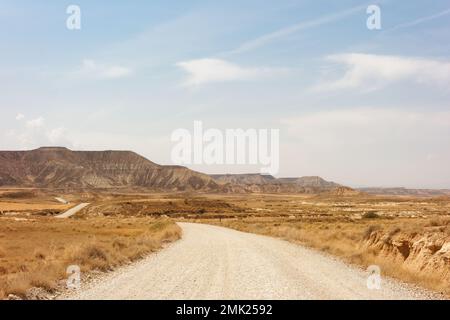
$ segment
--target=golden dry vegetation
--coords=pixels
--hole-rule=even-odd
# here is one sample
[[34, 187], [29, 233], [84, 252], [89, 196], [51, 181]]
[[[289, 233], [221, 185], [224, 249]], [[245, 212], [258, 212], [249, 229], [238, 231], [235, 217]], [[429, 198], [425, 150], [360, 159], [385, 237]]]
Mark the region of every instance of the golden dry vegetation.
[[382, 268], [383, 274], [439, 291], [450, 295], [450, 197], [431, 198], [396, 196], [370, 196], [366, 195], [348, 196], [320, 195], [228, 194], [216, 195], [180, 193], [143, 195], [136, 199], [129, 195], [123, 195], [102, 199], [85, 211], [85, 215], [113, 216], [117, 217], [140, 216], [166, 216], [183, 221], [189, 221], [219, 225], [243, 231], [261, 234], [280, 238], [315, 248], [342, 258], [350, 262], [365, 267], [372, 264], [378, 265]]
[[17, 214], [32, 214], [36, 213], [54, 215], [65, 211], [74, 205], [70, 203], [64, 204], [56, 201], [54, 196], [50, 193], [46, 193], [42, 191], [33, 189], [4, 189], [0, 191], [0, 215], [8, 215], [13, 216]]
[[207, 214], [194, 221], [218, 225], [243, 231], [276, 237], [289, 241], [312, 247], [342, 258], [349, 262], [365, 267], [375, 264], [380, 266], [384, 275], [390, 276], [440, 292], [450, 296], [450, 198], [429, 199], [425, 198], [390, 197], [374, 197], [362, 196], [345, 198], [310, 196], [275, 196], [265, 195], [264, 197], [233, 199], [235, 204], [246, 209], [244, 214], [209, 218]]
[[56, 289], [59, 284], [58, 280], [67, 278], [66, 270], [69, 265], [79, 265], [82, 272], [97, 270], [106, 271], [125, 263], [141, 258], [147, 254], [160, 249], [164, 243], [174, 241], [180, 238], [181, 230], [175, 223], [168, 219], [158, 219], [146, 217], [132, 217], [121, 219], [114, 219], [101, 217], [66, 219], [58, 219], [28, 213], [23, 215], [7, 216], [0, 216], [0, 299], [6, 297], [11, 294], [26, 298], [30, 288], [38, 287], [50, 292]]
[[[220, 225], [244, 231], [276, 237], [318, 249], [364, 267], [375, 263], [382, 268], [383, 274], [426, 287], [450, 295], [450, 197], [436, 198], [362, 195], [354, 196], [315, 195], [251, 194], [151, 193], [141, 191], [93, 192], [63, 193], [63, 197], [75, 203], [90, 201], [91, 205], [69, 220], [55, 220], [47, 210], [22, 210], [12, 215], [0, 215], [0, 296], [12, 292], [21, 296], [29, 286], [39, 286], [52, 290], [53, 280], [65, 277], [65, 269], [68, 264], [80, 264], [84, 271], [96, 269], [107, 270], [122, 263], [135, 259], [161, 247], [162, 242], [174, 240], [180, 236], [180, 229], [170, 221], [188, 221]], [[39, 191], [37, 196], [14, 199], [10, 195], [0, 198], [0, 203], [34, 203], [55, 204], [53, 191]]]
[[396, 221], [381, 219], [375, 222], [362, 220], [357, 222], [342, 221], [331, 224], [327, 221], [294, 221], [284, 218], [245, 218], [243, 219], [202, 220], [199, 221], [231, 228], [242, 231], [277, 237], [289, 241], [312, 247], [345, 259], [346, 261], [366, 267], [374, 264], [380, 266], [383, 274], [416, 284], [450, 295], [450, 255], [448, 244], [450, 240], [450, 218], [432, 220]]

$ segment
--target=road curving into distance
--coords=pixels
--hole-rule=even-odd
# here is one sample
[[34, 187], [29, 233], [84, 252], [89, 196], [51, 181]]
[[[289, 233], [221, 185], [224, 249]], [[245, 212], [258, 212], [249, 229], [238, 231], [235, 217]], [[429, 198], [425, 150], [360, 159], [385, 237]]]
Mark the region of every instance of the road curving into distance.
[[55, 216], [55, 218], [66, 219], [64, 218], [69, 218], [77, 213], [89, 205], [91, 203], [82, 203], [74, 207], [59, 215]]
[[367, 288], [367, 272], [346, 264], [325, 254], [294, 244], [268, 237], [245, 233], [220, 227], [199, 224], [179, 223], [183, 230], [183, 238], [165, 249], [138, 262], [122, 268], [92, 281], [78, 292], [67, 295], [61, 298], [75, 299], [251, 299], [412, 299], [431, 299], [436, 297], [426, 291], [393, 280], [382, 279], [381, 290], [371, 290]]

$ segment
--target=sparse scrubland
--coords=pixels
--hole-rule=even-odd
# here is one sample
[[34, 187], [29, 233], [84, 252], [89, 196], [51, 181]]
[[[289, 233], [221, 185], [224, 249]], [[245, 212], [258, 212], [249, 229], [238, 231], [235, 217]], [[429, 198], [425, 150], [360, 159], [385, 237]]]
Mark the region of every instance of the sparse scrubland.
[[247, 218], [243, 219], [224, 219], [220, 221], [214, 220], [205, 222], [243, 231], [276, 237], [289, 241], [312, 247], [345, 259], [346, 261], [366, 267], [374, 264], [381, 267], [382, 274], [393, 277], [450, 295], [450, 218], [443, 219], [404, 221], [396, 221], [381, 219], [377, 221], [339, 222], [331, 224], [326, 221], [294, 221], [284, 218]]
[[219, 225], [243, 231], [271, 236], [308, 246], [342, 258], [347, 261], [364, 267], [375, 264], [380, 266], [383, 274], [450, 295], [450, 197], [437, 198], [357, 195], [351, 196], [322, 195], [244, 194], [152, 193], [139, 191], [119, 192], [104, 191], [61, 194], [73, 204], [90, 201], [91, 205], [70, 219], [64, 220], [55, 219], [48, 205], [58, 205], [48, 193], [29, 199], [7, 194], [0, 201], [0, 207], [8, 205], [13, 211], [3, 211], [0, 215], [0, 298], [11, 294], [26, 297], [29, 287], [40, 287], [52, 292], [57, 284], [54, 280], [67, 278], [66, 269], [68, 265], [80, 265], [83, 272], [94, 270], [109, 270], [119, 265], [139, 258], [160, 248], [164, 242], [178, 239], [182, 233], [173, 220]]
[[95, 270], [107, 271], [128, 262], [136, 260], [150, 253], [160, 249], [165, 242], [169, 242], [179, 239], [181, 235], [181, 229], [173, 222], [166, 219], [139, 218], [117, 219], [100, 218], [66, 219], [59, 219], [34, 216], [25, 218], [0, 217], [0, 299], [7, 297], [11, 294], [23, 298], [35, 298], [30, 292], [30, 288], [37, 287], [49, 292], [56, 290], [61, 284], [60, 280], [67, 278], [66, 270], [69, 265], [78, 265], [83, 273]]
[[124, 217], [131, 215], [156, 217], [162, 215], [185, 221], [192, 221], [219, 225], [243, 231], [261, 234], [280, 238], [312, 247], [343, 258], [347, 261], [364, 267], [375, 264], [380, 266], [383, 274], [426, 287], [450, 295], [450, 197], [433, 198], [389, 196], [378, 197], [361, 194], [356, 196], [259, 194], [229, 195], [182, 194], [155, 194], [135, 200], [118, 198], [102, 200], [83, 213], [87, 215], [98, 215]]
[[259, 211], [271, 208], [280, 208], [279, 215], [266, 215], [223, 217], [219, 219], [200, 219], [196, 221], [232, 228], [237, 230], [271, 236], [308, 246], [342, 258], [351, 263], [366, 267], [374, 264], [380, 266], [383, 275], [390, 276], [440, 292], [450, 297], [450, 199], [369, 198], [325, 199], [317, 197], [301, 201], [287, 201], [282, 198], [278, 200], [269, 197]]

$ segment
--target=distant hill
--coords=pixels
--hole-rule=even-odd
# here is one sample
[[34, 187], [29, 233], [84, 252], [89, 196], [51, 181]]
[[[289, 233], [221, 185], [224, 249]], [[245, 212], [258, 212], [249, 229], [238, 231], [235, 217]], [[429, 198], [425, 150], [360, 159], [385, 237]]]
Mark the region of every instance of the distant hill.
[[214, 180], [222, 184], [231, 183], [229, 184], [249, 185], [253, 184], [257, 185], [261, 185], [274, 182], [276, 180], [273, 176], [269, 175], [253, 174], [216, 174], [214, 175], [210, 175]]
[[208, 175], [194, 171], [182, 166], [166, 166], [157, 164], [131, 151], [73, 151], [66, 148], [56, 147], [43, 147], [38, 149], [29, 151], [0, 151], [0, 186], [7, 187], [64, 188], [80, 189], [99, 188], [145, 188], [166, 191], [193, 191], [237, 193], [254, 192], [279, 193], [316, 193], [331, 192], [337, 194], [350, 194], [342, 191], [342, 186], [333, 182], [329, 182], [319, 177], [284, 178], [278, 179], [269, 175], [252, 174], [220, 175]]
[[402, 196], [400, 195], [407, 196], [422, 196], [426, 197], [441, 196], [450, 196], [450, 189], [410, 189], [401, 187], [395, 188], [375, 188], [360, 188], [357, 189], [368, 194], [377, 195], [391, 195]]
[[66, 148], [50, 147], [45, 147], [30, 151], [0, 151], [0, 186], [40, 187], [49, 188], [102, 188], [125, 187], [144, 187], [168, 190], [199, 190], [212, 191], [219, 190], [220, 186], [211, 178], [207, 175], [190, 170], [184, 167], [158, 165], [131, 151], [72, 151]]
[[223, 184], [228, 183], [233, 185], [229, 188], [243, 188], [252, 192], [260, 192], [293, 193], [319, 193], [335, 191], [343, 186], [336, 183], [327, 181], [320, 177], [315, 176], [294, 178], [276, 178], [270, 175], [252, 174], [229, 174], [225, 175], [210, 175], [218, 183]]
[[283, 183], [291, 183], [301, 187], [314, 187], [328, 189], [339, 187], [340, 187], [340, 185], [336, 183], [327, 181], [320, 177], [316, 176], [304, 176], [306, 177], [294, 178], [281, 178], [277, 180]]

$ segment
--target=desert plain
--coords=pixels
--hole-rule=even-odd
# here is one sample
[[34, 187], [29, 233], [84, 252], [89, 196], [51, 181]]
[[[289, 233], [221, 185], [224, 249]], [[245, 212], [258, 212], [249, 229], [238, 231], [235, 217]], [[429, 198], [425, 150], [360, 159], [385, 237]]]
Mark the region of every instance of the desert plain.
[[[83, 274], [82, 281], [88, 281], [98, 273], [105, 273], [157, 252], [183, 236], [177, 222], [189, 222], [214, 225], [277, 238], [320, 251], [364, 270], [371, 265], [378, 265], [384, 277], [394, 278], [403, 282], [429, 290], [447, 299], [450, 295], [450, 197], [401, 196], [371, 195], [362, 192], [351, 194], [276, 194], [264, 193], [220, 194], [193, 192], [157, 192], [145, 190], [84, 190], [17, 188], [2, 188], [0, 192], [0, 298], [41, 299], [55, 298], [64, 293], [68, 266], [79, 265]], [[57, 216], [80, 203], [90, 204], [67, 219], [58, 219]], [[67, 204], [55, 199], [65, 199]]]

